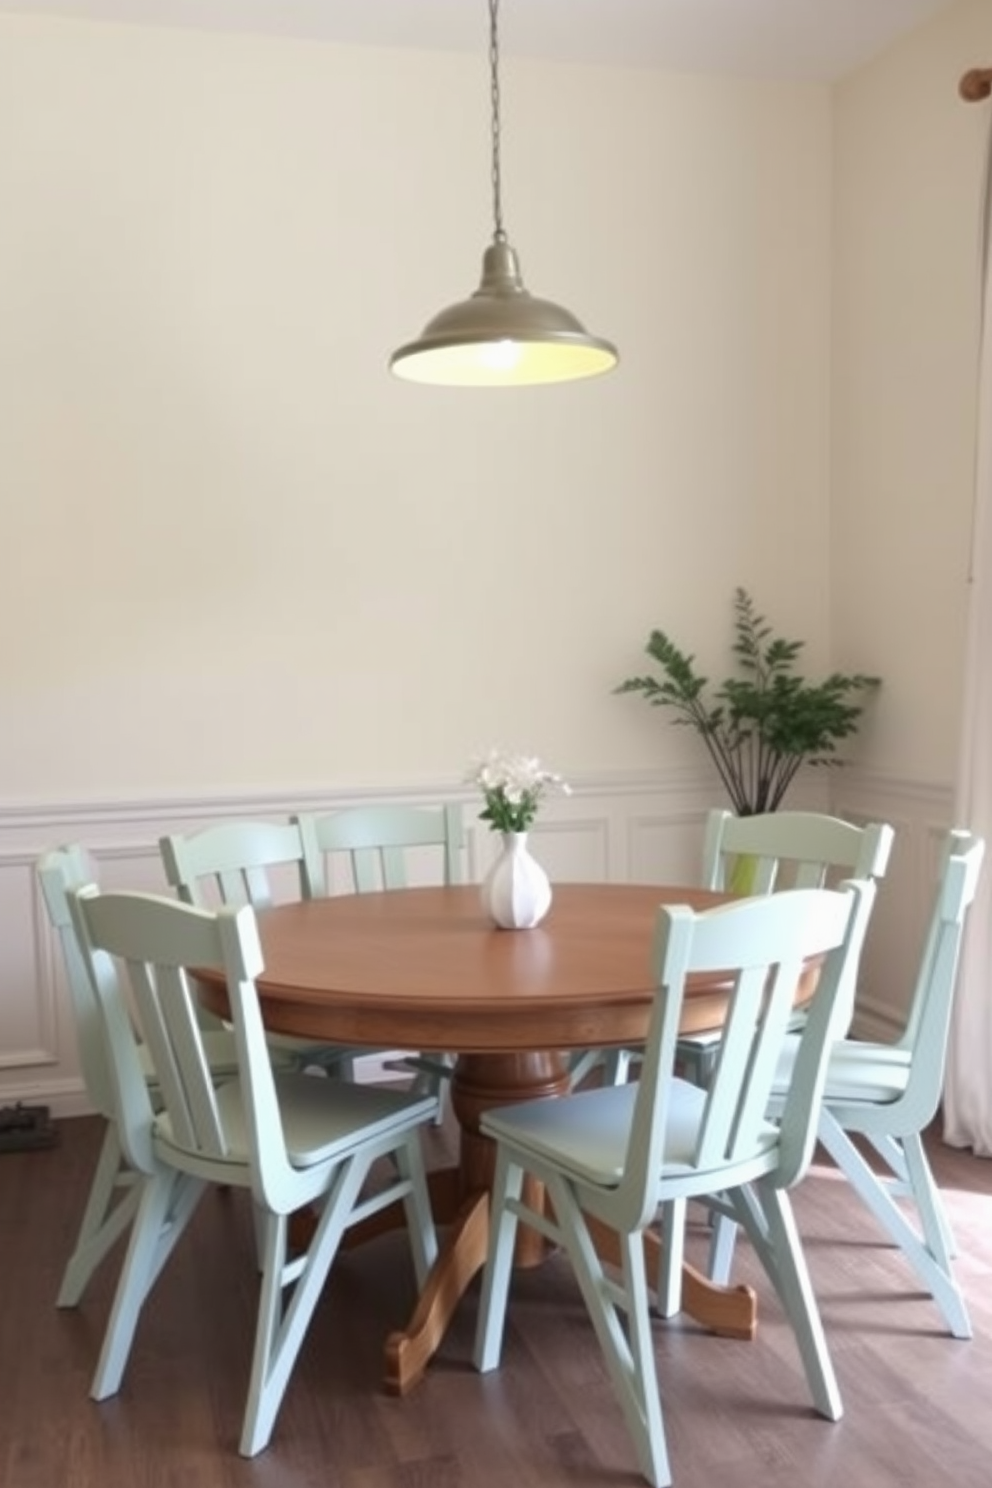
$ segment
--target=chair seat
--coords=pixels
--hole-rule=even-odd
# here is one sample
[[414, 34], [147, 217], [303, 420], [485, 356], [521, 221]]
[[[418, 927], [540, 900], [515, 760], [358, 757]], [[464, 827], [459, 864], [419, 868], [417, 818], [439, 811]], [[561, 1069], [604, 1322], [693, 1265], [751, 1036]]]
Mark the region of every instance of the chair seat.
[[[606, 1188], [617, 1186], [622, 1178], [639, 1087], [635, 1083], [584, 1090], [563, 1100], [537, 1100], [483, 1113], [480, 1124], [484, 1133], [506, 1141], [536, 1157], [549, 1160], [580, 1181]], [[700, 1124], [706, 1107], [706, 1092], [695, 1084], [676, 1078], [671, 1083], [662, 1156], [665, 1178], [675, 1180], [687, 1173], [700, 1174], [695, 1159]], [[776, 1125], [767, 1121], [760, 1139], [770, 1152], [776, 1147], [780, 1136]]]
[[[276, 1073], [275, 1080], [287, 1156], [294, 1167], [303, 1169], [345, 1156], [353, 1148], [375, 1140], [432, 1115], [437, 1099], [432, 1095], [414, 1104], [407, 1092], [379, 1086], [337, 1081], [306, 1074]], [[216, 1092], [217, 1106], [228, 1140], [228, 1154], [217, 1162], [248, 1165], [250, 1145], [241, 1081], [236, 1078], [221, 1085]], [[176, 1140], [168, 1113], [157, 1115], [154, 1127], [155, 1141], [168, 1148], [170, 1161], [183, 1168], [184, 1145]], [[200, 1158], [195, 1165], [197, 1172], [203, 1166]]]
[[[910, 1071], [910, 1054], [898, 1047], [851, 1041], [840, 1041], [830, 1054], [827, 1070], [824, 1099], [831, 1107], [840, 1104], [866, 1106], [887, 1104], [897, 1100], [906, 1092]], [[777, 1097], [788, 1088], [798, 1043], [798, 1036], [789, 1035], [777, 1066], [772, 1096]]]

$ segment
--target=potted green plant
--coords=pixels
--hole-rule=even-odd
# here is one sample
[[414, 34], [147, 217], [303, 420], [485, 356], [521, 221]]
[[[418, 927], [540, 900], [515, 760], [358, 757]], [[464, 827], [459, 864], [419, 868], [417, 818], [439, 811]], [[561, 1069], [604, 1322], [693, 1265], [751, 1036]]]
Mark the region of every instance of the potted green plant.
[[856, 732], [867, 695], [880, 685], [880, 678], [863, 674], [832, 673], [820, 682], [810, 682], [798, 674], [795, 666], [805, 643], [775, 636], [764, 616], [757, 613], [749, 593], [739, 586], [734, 595], [734, 650], [739, 672], [711, 689], [709, 679], [697, 672], [694, 656], [679, 649], [666, 633], [653, 629], [645, 649], [661, 670], [661, 678], [649, 675], [629, 677], [614, 690], [618, 693], [638, 692], [652, 705], [672, 709], [674, 723], [693, 728], [702, 740], [738, 815], [776, 811], [801, 766], [834, 767], [847, 763], [837, 752], [838, 743]]

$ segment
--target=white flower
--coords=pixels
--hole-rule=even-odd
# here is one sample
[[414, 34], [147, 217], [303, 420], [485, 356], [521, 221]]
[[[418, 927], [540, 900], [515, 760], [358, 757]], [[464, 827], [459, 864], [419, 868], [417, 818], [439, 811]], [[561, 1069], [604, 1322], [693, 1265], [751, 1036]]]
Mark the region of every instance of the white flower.
[[558, 774], [543, 768], [538, 757], [521, 754], [506, 754], [493, 748], [487, 755], [476, 761], [467, 779], [482, 791], [485, 806], [480, 815], [494, 830], [515, 832], [526, 831], [535, 817], [542, 794], [552, 789], [567, 795], [571, 790]]

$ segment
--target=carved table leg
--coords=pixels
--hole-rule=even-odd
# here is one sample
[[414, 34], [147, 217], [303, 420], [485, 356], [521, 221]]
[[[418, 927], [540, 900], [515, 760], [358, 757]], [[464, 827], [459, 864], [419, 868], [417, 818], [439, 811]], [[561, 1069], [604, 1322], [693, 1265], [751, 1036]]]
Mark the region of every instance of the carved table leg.
[[385, 1348], [385, 1388], [392, 1394], [405, 1394], [418, 1382], [441, 1342], [458, 1304], [477, 1272], [484, 1266], [487, 1252], [489, 1203], [487, 1192], [479, 1192], [465, 1202], [461, 1212], [450, 1228], [406, 1329], [389, 1334]]
[[[682, 1270], [682, 1310], [712, 1332], [721, 1336], [746, 1340], [752, 1339], [756, 1331], [756, 1292], [746, 1285], [726, 1286], [714, 1282], [685, 1261]], [[590, 1217], [588, 1224], [598, 1255], [609, 1264], [620, 1266], [620, 1253], [615, 1233]], [[656, 1232], [648, 1230], [643, 1234], [648, 1276], [658, 1275], [661, 1241]]]
[[[441, 1342], [459, 1301], [486, 1260], [488, 1241], [488, 1201], [495, 1161], [495, 1145], [478, 1131], [481, 1113], [496, 1106], [531, 1099], [562, 1095], [568, 1088], [567, 1068], [560, 1054], [460, 1055], [452, 1079], [452, 1106], [460, 1126], [460, 1160], [457, 1182], [461, 1203], [456, 1217], [447, 1212], [453, 1196], [449, 1169], [439, 1187], [435, 1218], [441, 1224], [454, 1218], [406, 1330], [392, 1333], [386, 1343], [385, 1382], [388, 1391], [402, 1395], [416, 1384]], [[546, 1253], [546, 1242], [534, 1231], [520, 1225], [514, 1263], [523, 1266], [536, 1266]], [[528, 1195], [537, 1206], [543, 1201], [539, 1185], [532, 1185]], [[436, 1181], [443, 1175], [430, 1175]]]

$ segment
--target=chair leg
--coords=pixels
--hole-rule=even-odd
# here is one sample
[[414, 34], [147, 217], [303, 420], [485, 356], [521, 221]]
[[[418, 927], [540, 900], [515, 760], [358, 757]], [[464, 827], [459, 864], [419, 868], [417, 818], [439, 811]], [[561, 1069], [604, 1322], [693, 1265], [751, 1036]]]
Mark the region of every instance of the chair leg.
[[631, 1065], [641, 1058], [641, 1050], [628, 1048], [595, 1048], [582, 1052], [574, 1051], [569, 1058], [569, 1090], [575, 1090], [596, 1068], [601, 1070], [600, 1083], [604, 1086], [617, 1086], [628, 1082], [631, 1076]]
[[643, 1232], [618, 1233], [622, 1282], [619, 1286], [607, 1276], [593, 1243], [586, 1221], [569, 1185], [557, 1175], [548, 1179], [549, 1197], [567, 1250], [637, 1454], [639, 1466], [652, 1488], [668, 1488], [672, 1481], [658, 1387], [651, 1330]]
[[396, 1165], [406, 1188], [403, 1198], [407, 1231], [418, 1290], [422, 1290], [438, 1253], [438, 1247], [428, 1188], [422, 1147], [418, 1130], [413, 1130], [403, 1145], [398, 1148], [395, 1154]]
[[[588, 1226], [571, 1187], [557, 1172], [540, 1171], [557, 1224], [547, 1225], [567, 1250], [644, 1475], [653, 1488], [670, 1488], [671, 1476], [653, 1353], [643, 1233], [618, 1234], [621, 1259], [622, 1286], [609, 1279], [594, 1247]], [[514, 1241], [518, 1220], [514, 1207], [519, 1201], [524, 1171], [502, 1142], [498, 1147], [493, 1191], [489, 1255], [484, 1274], [474, 1353], [476, 1367], [483, 1372], [497, 1367], [501, 1350]]]
[[438, 1128], [443, 1126], [447, 1101], [447, 1092], [454, 1064], [453, 1055], [439, 1054], [426, 1059], [413, 1058], [403, 1062], [417, 1071], [410, 1087], [410, 1094], [434, 1096], [437, 1101], [437, 1108], [433, 1120], [433, 1125]]
[[[957, 1253], [956, 1241], [924, 1154], [922, 1140], [918, 1133], [899, 1141], [887, 1136], [871, 1135], [869, 1141], [890, 1168], [895, 1176], [886, 1186], [891, 1196], [908, 1198], [917, 1203], [926, 1243], [948, 1269], [950, 1261]], [[922, 1161], [927, 1180], [922, 1184], [911, 1174], [908, 1156], [910, 1146], [915, 1149], [917, 1164]], [[929, 1191], [934, 1201], [930, 1204], [918, 1202], [917, 1194]]]
[[[141, 1181], [124, 1162], [114, 1124], [108, 1122], [74, 1250], [66, 1265], [56, 1302], [59, 1308], [73, 1307], [78, 1304], [96, 1268], [134, 1218], [141, 1196]], [[117, 1203], [113, 1203], [115, 1192], [123, 1191]]]
[[602, 1081], [603, 1085], [615, 1086], [627, 1083], [634, 1052], [626, 1048], [611, 1048], [604, 1051]]
[[[650, 1320], [643, 1233], [618, 1234], [622, 1282], [620, 1286], [607, 1275], [597, 1253], [584, 1216], [569, 1184], [557, 1173], [543, 1169], [537, 1173], [545, 1184], [556, 1224], [543, 1217], [542, 1229], [555, 1236], [566, 1249], [604, 1356], [604, 1360], [635, 1447], [641, 1470], [653, 1488], [670, 1488], [671, 1476], [656, 1375]], [[475, 1364], [483, 1372], [498, 1365], [502, 1338], [523, 1171], [502, 1144], [498, 1147], [489, 1256], [484, 1275], [475, 1346]]]
[[678, 1042], [676, 1052], [676, 1063], [684, 1078], [702, 1088], [708, 1088], [719, 1056], [719, 1043], [702, 1045], [691, 1042]]
[[596, 1048], [582, 1052], [574, 1051], [570, 1054], [568, 1062], [568, 1072], [569, 1090], [575, 1090], [592, 1071], [600, 1065], [603, 1055], [603, 1050]]
[[926, 1243], [941, 1270], [950, 1275], [951, 1262], [957, 1251], [957, 1245], [937, 1186], [932, 1174], [919, 1132], [903, 1138], [902, 1148], [907, 1170], [909, 1190], [916, 1205]]
[[140, 1181], [140, 1199], [90, 1392], [92, 1399], [102, 1400], [118, 1392], [131, 1348], [138, 1319], [145, 1300], [188, 1222], [205, 1187], [203, 1181], [172, 1171], [163, 1171], [152, 1177], [142, 1177]]
[[936, 1302], [953, 1336], [964, 1339], [972, 1337], [972, 1329], [964, 1299], [951, 1273], [949, 1254], [943, 1237], [948, 1224], [936, 1216], [940, 1203], [919, 1138], [914, 1142], [904, 1139], [903, 1148], [914, 1197], [929, 1243], [922, 1241], [864, 1158], [830, 1112], [825, 1109], [821, 1113], [818, 1135], [838, 1166], [881, 1226], [888, 1231]]
[[782, 1302], [793, 1328], [809, 1387], [818, 1413], [830, 1420], [840, 1420], [843, 1409], [840, 1394], [788, 1194], [761, 1179], [748, 1189], [733, 1190], [728, 1196]]
[[723, 1213], [713, 1212], [711, 1216], [711, 1229], [708, 1266], [708, 1276], [714, 1282], [720, 1285], [729, 1285], [730, 1276], [736, 1244], [738, 1226], [732, 1217]]
[[[343, 1161], [329, 1193], [325, 1197], [320, 1217], [306, 1253], [287, 1260], [288, 1217], [269, 1211], [264, 1217], [262, 1281], [249, 1386], [239, 1448], [241, 1456], [252, 1457], [268, 1445], [288, 1381], [344, 1231], [361, 1214], [382, 1206], [377, 1197], [364, 1206], [359, 1204], [360, 1191], [374, 1159], [396, 1151], [396, 1140], [375, 1148], [363, 1147], [359, 1153]], [[284, 1308], [284, 1292], [292, 1286], [292, 1297]]]
[[498, 1367], [502, 1346], [513, 1252], [519, 1218], [509, 1205], [520, 1198], [524, 1173], [519, 1165], [511, 1161], [506, 1148], [500, 1144], [497, 1148], [496, 1166], [490, 1201], [491, 1208], [488, 1256], [484, 1271], [478, 1315], [474, 1352], [475, 1367], [482, 1373]]
[[656, 1310], [660, 1316], [667, 1318], [675, 1316], [681, 1310], [682, 1272], [685, 1245], [686, 1199], [675, 1199], [664, 1202], [661, 1214], [661, 1234], [662, 1238], [656, 1296]]

